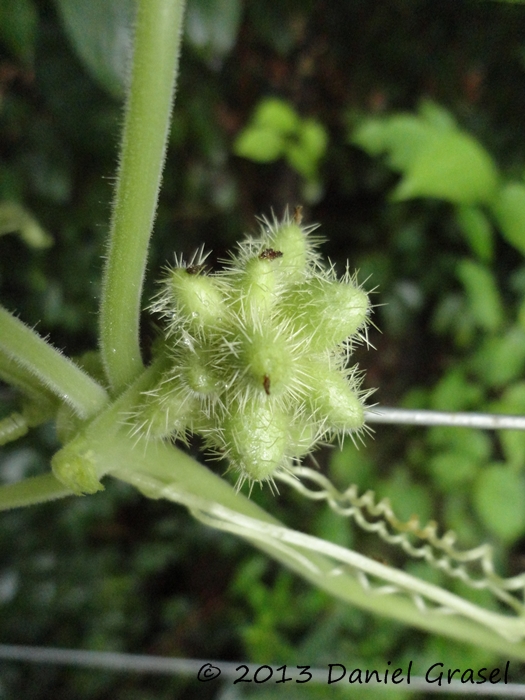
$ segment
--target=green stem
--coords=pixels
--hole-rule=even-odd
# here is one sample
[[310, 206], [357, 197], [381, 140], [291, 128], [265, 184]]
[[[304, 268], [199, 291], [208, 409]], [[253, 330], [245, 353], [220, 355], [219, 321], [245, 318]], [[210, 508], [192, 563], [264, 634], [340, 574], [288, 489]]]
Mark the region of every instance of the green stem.
[[74, 493], [65, 486], [52, 474], [47, 474], [29, 478], [17, 483], [4, 485], [0, 486], [0, 511], [44, 502], [71, 495]]
[[47, 391], [46, 391], [39, 380], [27, 370], [18, 364], [8, 355], [0, 349], [0, 379], [11, 386], [16, 388], [26, 396], [33, 399], [45, 401], [55, 397]]
[[146, 266], [148, 245], [153, 225], [167, 143], [173, 98], [177, 74], [184, 6], [184, 0], [138, 0], [131, 86], [127, 101], [120, 162], [111, 225], [109, 247], [104, 279], [100, 324], [102, 357], [110, 384], [116, 394], [133, 381], [143, 368], [139, 344], [139, 318], [142, 286]]
[[[424, 630], [482, 646], [505, 655], [525, 659], [525, 644], [508, 642], [481, 624], [454, 616], [445, 616], [422, 611], [407, 597], [400, 595], [375, 595], [367, 591], [348, 570], [340, 569], [339, 576], [331, 575], [334, 569], [334, 563], [322, 555], [289, 545], [287, 552], [280, 542], [269, 537], [253, 538], [247, 530], [245, 536], [249, 542], [294, 571], [318, 587], [347, 602], [375, 613], [389, 617]], [[218, 477], [183, 453], [173, 454], [173, 450], [167, 445], [154, 445], [143, 452], [128, 453], [126, 460], [126, 469], [113, 471], [113, 475], [136, 486], [149, 497], [166, 498], [178, 501], [191, 509], [206, 500], [211, 504], [218, 504], [264, 523], [278, 524], [277, 521]], [[290, 548], [296, 550], [299, 556], [290, 556]]]
[[122, 454], [120, 464], [125, 463], [123, 448], [126, 444], [139, 451], [143, 449], [144, 441], [133, 437], [133, 427], [129, 420], [140, 401], [143, 392], [150, 390], [159, 379], [158, 374], [162, 367], [164, 359], [155, 362], [140, 374], [136, 380], [113, 402], [107, 406], [88, 424], [84, 426], [53, 457], [51, 463], [54, 475], [77, 495], [95, 492], [104, 488], [99, 480], [108, 472], [108, 461], [105, 457], [107, 451], [117, 450], [116, 462]]
[[14, 412], [5, 418], [0, 420], [0, 447], [19, 438], [27, 434], [29, 427], [26, 420], [23, 415], [17, 412]]
[[[108, 398], [104, 389], [77, 366], [5, 309], [0, 306], [0, 353], [17, 363], [25, 372], [25, 381], [34, 387], [35, 392], [42, 392], [42, 389], [47, 389], [71, 406], [80, 417], [87, 418], [98, 412], [107, 402]], [[13, 375], [16, 383], [18, 375]], [[4, 363], [4, 370], [8, 365]]]
[[[320, 554], [306, 550], [294, 544], [283, 545], [284, 541], [263, 535], [254, 537], [252, 532], [235, 530], [235, 534], [240, 535], [253, 545], [292, 570], [319, 588], [340, 599], [376, 614], [392, 618], [400, 622], [429, 632], [486, 648], [506, 656], [525, 660], [525, 642], [509, 642], [484, 625], [455, 615], [442, 615], [422, 610], [407, 596], [398, 594], [378, 595], [366, 590], [349, 568], [338, 566], [338, 575], [334, 575], [334, 565], [331, 560]], [[231, 509], [241, 515], [274, 525], [280, 525], [277, 521], [247, 498], [238, 493], [224, 481], [183, 453], [173, 454], [173, 450], [166, 445], [156, 445], [151, 452], [128, 454], [125, 470], [114, 470], [113, 476], [133, 484], [150, 498], [167, 498], [182, 504], [197, 513], [209, 510]], [[518, 618], [509, 618], [509, 624], [521, 629], [522, 623]]]

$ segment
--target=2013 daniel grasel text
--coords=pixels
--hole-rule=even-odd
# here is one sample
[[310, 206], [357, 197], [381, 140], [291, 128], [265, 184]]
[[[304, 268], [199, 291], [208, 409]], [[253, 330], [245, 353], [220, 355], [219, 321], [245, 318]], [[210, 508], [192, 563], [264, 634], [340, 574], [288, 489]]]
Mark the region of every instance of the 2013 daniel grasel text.
[[[438, 686], [449, 685], [455, 680], [465, 684], [483, 684], [487, 682], [494, 684], [501, 683], [508, 685], [510, 661], [507, 661], [503, 669], [497, 667], [490, 669], [485, 667], [478, 669], [469, 668], [465, 669], [453, 668], [448, 668], [441, 662], [434, 663], [421, 674], [425, 681], [430, 684], [436, 683]], [[328, 684], [343, 682], [362, 684], [373, 683], [398, 684], [403, 683], [410, 684], [413, 667], [413, 661], [409, 662], [406, 672], [402, 667], [393, 669], [389, 668], [392, 662], [388, 661], [385, 670], [355, 668], [348, 671], [343, 664], [335, 663], [328, 665]]]

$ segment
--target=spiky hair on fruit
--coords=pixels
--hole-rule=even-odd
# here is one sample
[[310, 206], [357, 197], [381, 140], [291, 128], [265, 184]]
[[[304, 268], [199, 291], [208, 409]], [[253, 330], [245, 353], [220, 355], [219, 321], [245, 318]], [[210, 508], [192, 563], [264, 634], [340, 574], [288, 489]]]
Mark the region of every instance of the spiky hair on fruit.
[[205, 253], [201, 248], [188, 263], [177, 257], [175, 266], [168, 269], [150, 309], [161, 317], [165, 328], [164, 341], [159, 345], [163, 368], [154, 389], [146, 393], [133, 415], [135, 433], [157, 439], [170, 438], [185, 439], [188, 433], [200, 434], [208, 449], [229, 460], [232, 469], [238, 472], [237, 488], [246, 481], [271, 483], [276, 470], [285, 470], [310, 452], [319, 442], [346, 434], [359, 435], [364, 427], [364, 402], [369, 394], [360, 389], [362, 376], [356, 368], [347, 365], [356, 342], [367, 341], [366, 326], [370, 313], [370, 299], [349, 271], [339, 280], [332, 265], [324, 266], [318, 251], [320, 239], [311, 234], [318, 226], [303, 226], [300, 206], [291, 215], [287, 212], [282, 221], [261, 219], [261, 235], [244, 239], [219, 272], [208, 272]]

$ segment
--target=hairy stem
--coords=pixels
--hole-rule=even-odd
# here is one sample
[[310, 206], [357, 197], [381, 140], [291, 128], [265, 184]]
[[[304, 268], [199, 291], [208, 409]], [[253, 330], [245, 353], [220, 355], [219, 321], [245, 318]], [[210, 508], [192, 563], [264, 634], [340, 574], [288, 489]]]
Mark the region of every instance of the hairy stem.
[[48, 391], [44, 389], [41, 382], [29, 371], [16, 362], [13, 358], [0, 348], [0, 379], [12, 387], [17, 389], [26, 396], [44, 401], [50, 399], [52, 395]]
[[140, 374], [136, 380], [113, 402], [97, 415], [89, 424], [84, 426], [53, 456], [51, 464], [55, 476], [76, 494], [93, 493], [103, 488], [100, 480], [114, 464], [106, 459], [106, 452], [115, 453], [115, 463], [125, 464], [127, 458], [123, 447], [143, 453], [145, 440], [133, 437], [132, 428], [128, 421], [143, 392], [150, 390], [162, 364], [162, 360], [158, 360]]
[[73, 492], [61, 483], [52, 473], [31, 477], [17, 483], [4, 485], [0, 486], [0, 511], [25, 506], [31, 505], [61, 498], [66, 496], [73, 495]]
[[[34, 387], [36, 393], [46, 389], [71, 406], [80, 417], [87, 418], [98, 412], [107, 402], [108, 398], [104, 389], [77, 366], [49, 344], [34, 331], [0, 306], [0, 355], [9, 358], [21, 367], [23, 372], [15, 372], [13, 376], [15, 385], [23, 374], [26, 385]], [[8, 363], [4, 361], [2, 375], [8, 380]]]
[[0, 447], [19, 438], [27, 434], [29, 427], [26, 420], [23, 415], [17, 412], [14, 412], [5, 418], [0, 420]]
[[152, 231], [168, 137], [173, 97], [177, 74], [184, 4], [184, 0], [138, 0], [131, 85], [128, 93], [120, 161], [112, 218], [107, 261], [105, 270], [100, 321], [101, 347], [103, 359], [109, 381], [116, 394], [126, 386], [143, 370], [139, 342], [139, 321], [141, 294], [147, 258], [148, 243]]
[[[283, 527], [277, 521], [251, 501], [238, 493], [224, 481], [186, 455], [162, 443], [146, 447], [146, 453], [135, 452], [126, 458], [126, 470], [118, 469], [112, 471], [113, 476], [133, 484], [149, 497], [166, 498], [184, 505], [205, 522], [221, 527], [224, 522], [222, 511], [234, 512], [245, 525], [232, 531], [323, 590], [349, 603], [370, 611], [428, 631], [487, 648], [505, 655], [525, 659], [525, 643], [507, 641], [482, 624], [454, 615], [431, 614], [402, 594], [377, 595], [366, 589], [357, 579], [353, 568], [337, 567], [327, 557], [298, 545], [298, 539], [309, 539]], [[508, 618], [509, 625], [517, 632], [524, 625], [516, 618]], [[260, 536], [253, 527], [246, 527], [246, 523], [252, 525], [260, 522]], [[280, 537], [271, 536], [273, 529]], [[452, 595], [443, 590], [443, 597]], [[370, 566], [378, 563], [368, 559]], [[333, 545], [325, 542], [327, 550]], [[361, 556], [348, 552], [357, 559]], [[282, 535], [289, 533], [288, 539]], [[487, 611], [486, 616], [494, 615]], [[400, 577], [407, 575], [399, 572]]]

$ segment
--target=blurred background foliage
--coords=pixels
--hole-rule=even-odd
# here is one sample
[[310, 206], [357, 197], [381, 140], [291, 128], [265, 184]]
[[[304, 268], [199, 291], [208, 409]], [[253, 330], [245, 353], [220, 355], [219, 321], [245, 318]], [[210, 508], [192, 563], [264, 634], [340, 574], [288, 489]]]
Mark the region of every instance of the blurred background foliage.
[[[377, 303], [370, 338], [377, 350], [358, 349], [357, 357], [381, 404], [450, 410], [525, 412], [525, 57], [525, 8], [518, 3], [459, 0], [390, 0], [381, 4], [362, 0], [189, 0], [181, 74], [145, 294], [152, 295], [161, 266], [178, 251], [188, 255], [203, 241], [219, 260], [244, 231], [256, 229], [255, 216], [303, 203], [307, 221], [321, 221], [325, 253], [343, 269], [347, 258]], [[172, 504], [149, 501], [122, 484], [108, 482], [105, 493], [2, 514], [0, 532], [0, 642], [296, 665], [337, 663], [372, 668], [414, 660], [415, 673], [438, 661], [462, 668], [500, 663], [491, 653], [426, 635], [346, 607], [310, 587], [228, 535], [206, 529]], [[71, 355], [95, 347], [101, 266], [115, 172], [134, 0], [0, 0], [0, 235], [0, 291], [2, 302]], [[500, 573], [511, 576], [523, 570], [525, 561], [525, 433], [377, 427], [376, 438], [357, 450], [349, 440], [342, 449], [317, 452], [316, 460], [341, 488], [351, 482], [390, 498], [400, 517], [436, 518], [444, 529], [455, 529], [464, 548], [486, 541], [494, 544]], [[0, 697], [106, 699], [219, 697], [228, 690], [179, 679], [0, 663]], [[404, 557], [325, 509], [284, 490], [276, 499], [266, 489], [253, 497], [290, 525], [332, 540], [442, 584], [442, 575]], [[57, 443], [53, 428], [47, 424], [0, 454], [0, 477], [5, 483], [45, 471]], [[1, 387], [2, 410], [7, 414], [17, 402], [12, 390]], [[454, 582], [450, 588], [490, 607], [494, 603]], [[145, 313], [143, 346], [147, 355], [155, 324]], [[323, 697], [334, 689], [301, 687], [301, 697]], [[269, 696], [273, 689], [261, 685], [257, 694]]]

